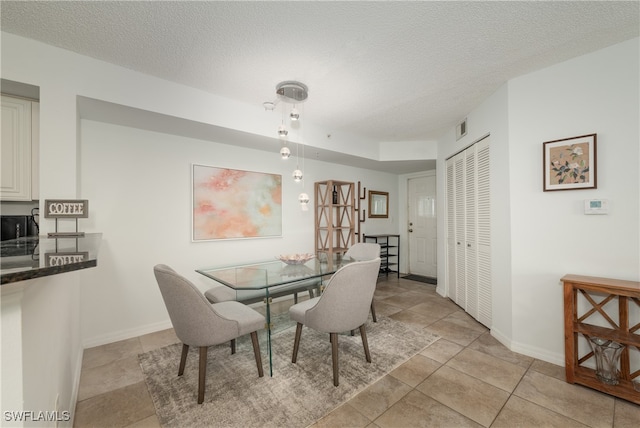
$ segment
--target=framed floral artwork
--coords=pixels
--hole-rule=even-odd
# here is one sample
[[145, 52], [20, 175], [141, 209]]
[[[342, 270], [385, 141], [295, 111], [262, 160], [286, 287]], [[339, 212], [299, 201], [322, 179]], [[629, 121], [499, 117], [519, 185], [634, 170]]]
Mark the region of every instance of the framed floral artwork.
[[597, 158], [596, 153], [597, 134], [589, 134], [581, 136], [551, 141], [543, 143], [543, 159], [544, 191], [590, 189], [597, 189], [596, 162]]
[[192, 164], [192, 241], [272, 237], [282, 236], [282, 179], [281, 175], [222, 168]]

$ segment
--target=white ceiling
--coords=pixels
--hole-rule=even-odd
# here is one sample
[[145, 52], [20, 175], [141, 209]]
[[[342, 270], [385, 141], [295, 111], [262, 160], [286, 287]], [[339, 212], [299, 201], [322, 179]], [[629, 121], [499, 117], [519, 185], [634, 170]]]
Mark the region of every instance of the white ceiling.
[[374, 142], [432, 141], [454, 126], [505, 82], [517, 76], [639, 36], [639, 1], [455, 2], [451, 1], [375, 2], [327, 2], [117, 1], [1, 1], [2, 30], [155, 76], [254, 105], [275, 99], [275, 85], [284, 80], [299, 80], [309, 86], [309, 99], [304, 105], [304, 113], [329, 133], [338, 130], [362, 136]]

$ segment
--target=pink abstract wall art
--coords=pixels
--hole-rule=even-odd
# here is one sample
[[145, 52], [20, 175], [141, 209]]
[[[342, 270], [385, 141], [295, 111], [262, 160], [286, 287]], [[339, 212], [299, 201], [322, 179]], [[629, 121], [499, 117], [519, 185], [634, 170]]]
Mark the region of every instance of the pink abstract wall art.
[[281, 175], [214, 167], [194, 164], [192, 173], [193, 191], [192, 204], [193, 214], [192, 241], [269, 237], [282, 236], [282, 180]]

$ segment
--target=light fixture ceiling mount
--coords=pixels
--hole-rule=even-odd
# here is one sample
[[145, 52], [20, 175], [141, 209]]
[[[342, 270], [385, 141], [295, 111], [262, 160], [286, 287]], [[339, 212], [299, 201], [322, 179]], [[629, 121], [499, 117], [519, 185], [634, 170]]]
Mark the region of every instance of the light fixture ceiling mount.
[[308, 87], [304, 84], [300, 82], [294, 81], [285, 81], [276, 85], [276, 93], [281, 100], [288, 103], [295, 104], [304, 102], [308, 97]]

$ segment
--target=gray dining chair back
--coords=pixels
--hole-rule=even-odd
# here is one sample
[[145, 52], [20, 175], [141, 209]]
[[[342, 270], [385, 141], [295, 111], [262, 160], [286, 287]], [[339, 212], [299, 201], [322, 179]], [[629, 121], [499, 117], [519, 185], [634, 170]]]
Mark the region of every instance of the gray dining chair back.
[[345, 256], [359, 261], [370, 260], [380, 257], [380, 245], [376, 243], [355, 243], [350, 247], [345, 254]]
[[[381, 253], [381, 246], [377, 243], [366, 243], [355, 243], [349, 248], [345, 254], [345, 256], [359, 261], [370, 260], [380, 257]], [[370, 309], [372, 316], [373, 321], [377, 323], [377, 318], [376, 314], [374, 301], [372, 300], [371, 304]], [[352, 336], [354, 333], [352, 330]]]
[[207, 351], [209, 346], [217, 345], [231, 341], [231, 354], [235, 353], [235, 339], [250, 333], [252, 341], [259, 376], [263, 377], [263, 370], [257, 335], [257, 330], [264, 328], [265, 318], [258, 312], [238, 302], [233, 301], [211, 304], [207, 300], [197, 287], [187, 279], [177, 273], [167, 265], [159, 264], [154, 267], [154, 273], [170, 318], [177, 336], [183, 344], [182, 355], [178, 375], [182, 375], [185, 367], [189, 346], [197, 346], [200, 351], [198, 400], [199, 404], [203, 403], [205, 386]]
[[338, 387], [338, 333], [359, 328], [365, 352], [366, 362], [371, 362], [370, 354], [366, 337], [365, 325], [375, 290], [380, 264], [380, 257], [372, 260], [353, 262], [341, 268], [334, 273], [320, 296], [292, 306], [289, 311], [290, 317], [297, 322], [292, 361], [296, 362], [302, 329], [303, 325], [318, 331], [330, 334], [332, 349], [333, 373], [334, 385]]

